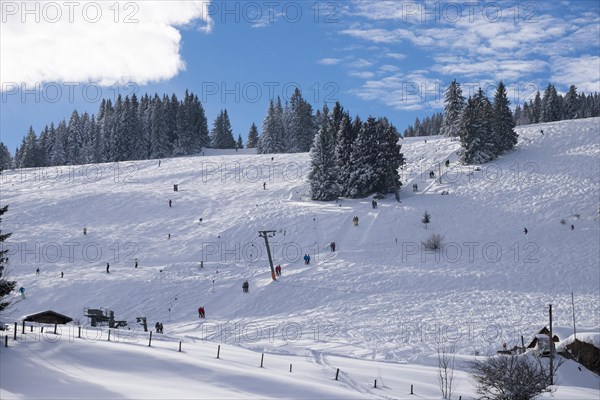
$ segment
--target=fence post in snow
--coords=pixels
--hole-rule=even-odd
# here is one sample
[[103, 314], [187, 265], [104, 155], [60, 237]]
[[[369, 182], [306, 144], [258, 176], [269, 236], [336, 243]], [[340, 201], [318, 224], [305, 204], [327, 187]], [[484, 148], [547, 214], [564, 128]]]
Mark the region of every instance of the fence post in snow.
[[14, 324], [14, 335], [13, 340], [17, 341], [17, 332], [18, 326], [16, 321]]
[[263, 368], [264, 354], [263, 352], [261, 355], [261, 362], [260, 367]]
[[25, 322], [23, 319], [22, 324], [22, 334], [25, 334]]
[[221, 358], [220, 357], [220, 345], [218, 345], [217, 355], [217, 359]]
[[338, 368], [337, 367], [335, 379], [337, 382], [339, 375], [340, 369]]
[[8, 335], [5, 335], [4, 338], [4, 343], [5, 347], [8, 347]]
[[183, 342], [179, 341], [179, 352], [181, 352], [181, 349], [182, 343]]
[[374, 388], [377, 388], [377, 381], [375, 378], [374, 383]]
[[81, 326], [79, 326], [78, 329], [78, 338], [81, 338]]
[[413, 395], [414, 394], [413, 390], [413, 386], [411, 383], [411, 390], [410, 394]]
[[151, 347], [152, 333], [152, 331], [150, 331], [149, 339], [149, 343], [148, 346]]
[[111, 333], [110, 329], [108, 329], [108, 341], [110, 341], [110, 337]]
[[292, 365], [290, 362], [290, 369], [289, 371], [291, 374], [292, 370]]

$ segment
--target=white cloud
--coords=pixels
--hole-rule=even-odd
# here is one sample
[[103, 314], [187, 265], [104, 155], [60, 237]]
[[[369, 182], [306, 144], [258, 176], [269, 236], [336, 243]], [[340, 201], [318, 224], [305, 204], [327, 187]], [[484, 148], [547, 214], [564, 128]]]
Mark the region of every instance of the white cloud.
[[[110, 2], [32, 2], [28, 4], [17, 2], [2, 2], [2, 20], [0, 40], [0, 56], [2, 63], [0, 78], [4, 89], [8, 83], [29, 86], [44, 82], [91, 82], [108, 86], [117, 83], [134, 82], [141, 84], [170, 79], [186, 67], [179, 52], [181, 36], [176, 28], [201, 22], [197, 29], [208, 32], [212, 29], [212, 22], [208, 10], [210, 0], [190, 1]], [[34, 14], [25, 14], [23, 8], [34, 10]]]
[[324, 58], [317, 61], [317, 63], [324, 65], [334, 65], [338, 64], [342, 61], [341, 59], [333, 58]]
[[552, 67], [552, 73], [551, 82], [560, 85], [566, 86], [575, 85], [579, 92], [600, 92], [600, 57], [596, 55], [586, 55], [576, 58], [559, 57], [553, 60]]

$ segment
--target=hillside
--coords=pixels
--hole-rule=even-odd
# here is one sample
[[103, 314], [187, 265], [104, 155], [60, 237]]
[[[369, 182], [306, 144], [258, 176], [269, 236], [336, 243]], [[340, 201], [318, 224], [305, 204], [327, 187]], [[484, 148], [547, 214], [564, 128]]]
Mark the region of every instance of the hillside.
[[[553, 304], [555, 324], [568, 336], [572, 325], [571, 293], [574, 293], [578, 331], [597, 331], [600, 326], [600, 230], [599, 223], [600, 175], [600, 118], [519, 127], [519, 142], [514, 151], [493, 162], [477, 168], [457, 164], [458, 142], [447, 138], [413, 138], [401, 142], [407, 163], [402, 172], [401, 204], [391, 196], [372, 208], [370, 198], [324, 203], [310, 201], [306, 182], [309, 154], [255, 155], [248, 151], [169, 159], [133, 162], [3, 172], [1, 204], [10, 204], [1, 230], [14, 233], [8, 244], [11, 274], [26, 290], [26, 300], [17, 299], [7, 323], [39, 310], [51, 309], [85, 322], [83, 307], [107, 308], [136, 328], [135, 317], [146, 316], [151, 326], [162, 320], [168, 339], [201, 346], [207, 341], [292, 357], [310, 357], [316, 364], [326, 356], [362, 369], [361, 360], [374, 360], [395, 370], [405, 363], [433, 366], [436, 343], [453, 344], [460, 355], [493, 354], [502, 344], [519, 345], [547, 322], [547, 304]], [[283, 266], [283, 276], [272, 282], [263, 239], [258, 237], [258, 230], [276, 230], [271, 242], [274, 262]], [[422, 244], [433, 232], [444, 236], [445, 247], [439, 254], [423, 250]], [[314, 389], [323, 396], [348, 398], [349, 394]], [[263, 392], [246, 387], [246, 396], [267, 396], [278, 391]], [[420, 222], [425, 209], [433, 217], [427, 227]], [[206, 306], [207, 318], [199, 321], [196, 308]], [[582, 387], [597, 387], [598, 379], [590, 377]], [[242, 294], [241, 283], [248, 279], [251, 292]], [[312, 256], [310, 265], [303, 264], [304, 253]], [[330, 252], [329, 242], [336, 241], [337, 251]], [[44, 344], [38, 344], [41, 352], [53, 351]], [[359, 226], [351, 225], [354, 215], [360, 218]], [[8, 364], [3, 355], [2, 374]], [[361, 394], [357, 385], [346, 385]], [[428, 178], [433, 169], [436, 180]]]

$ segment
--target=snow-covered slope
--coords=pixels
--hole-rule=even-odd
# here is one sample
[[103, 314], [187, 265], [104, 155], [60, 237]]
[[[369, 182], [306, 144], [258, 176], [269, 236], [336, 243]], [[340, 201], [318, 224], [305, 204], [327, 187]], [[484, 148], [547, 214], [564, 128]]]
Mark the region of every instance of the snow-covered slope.
[[[402, 172], [401, 204], [392, 198], [380, 200], [376, 210], [368, 199], [323, 203], [310, 201], [307, 187], [308, 154], [252, 155], [249, 151], [162, 160], [159, 167], [158, 160], [3, 172], [1, 203], [11, 205], [3, 220], [3, 231], [14, 233], [8, 245], [12, 276], [26, 289], [26, 300], [17, 299], [10, 319], [49, 308], [85, 322], [83, 307], [108, 308], [135, 327], [135, 317], [146, 316], [151, 324], [162, 320], [167, 337], [198, 345], [208, 340], [291, 357], [308, 357], [315, 360], [336, 356], [375, 360], [396, 369], [396, 363], [436, 364], [432, 356], [439, 342], [452, 343], [460, 355], [491, 354], [505, 342], [512, 348], [547, 324], [547, 304], [553, 304], [555, 325], [572, 326], [571, 291], [574, 295], [577, 323], [583, 329], [600, 327], [600, 267], [599, 190], [600, 120], [596, 118], [519, 127], [519, 143], [514, 151], [491, 163], [476, 168], [457, 164], [458, 142], [446, 138], [404, 139], [402, 150], [407, 161]], [[258, 235], [259, 230], [276, 230], [271, 240], [274, 262], [283, 266], [283, 276], [272, 282], [264, 242]], [[443, 235], [445, 246], [438, 254], [424, 250], [422, 243], [433, 233]], [[425, 209], [433, 216], [427, 228], [420, 222]], [[198, 320], [197, 307], [205, 305], [208, 319]], [[242, 294], [241, 283], [248, 279], [251, 293]], [[301, 256], [311, 254], [311, 265], [305, 265]], [[337, 252], [330, 252], [330, 241], [336, 241]], [[354, 215], [360, 218], [359, 226], [351, 225]], [[246, 388], [244, 393], [267, 394]], [[336, 397], [334, 393], [322, 392], [324, 397]]]

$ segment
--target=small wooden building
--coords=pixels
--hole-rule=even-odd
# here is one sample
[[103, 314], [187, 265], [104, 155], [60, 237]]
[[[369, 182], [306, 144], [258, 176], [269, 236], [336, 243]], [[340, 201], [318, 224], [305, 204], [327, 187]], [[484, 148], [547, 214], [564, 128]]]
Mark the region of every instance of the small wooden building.
[[26, 316], [23, 320], [27, 322], [34, 322], [48, 324], [65, 324], [72, 321], [73, 319], [69, 317], [56, 312], [51, 310], [46, 311], [37, 313]]

